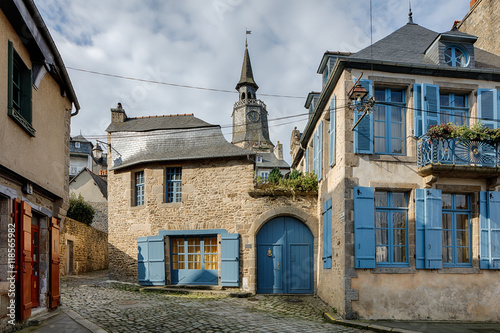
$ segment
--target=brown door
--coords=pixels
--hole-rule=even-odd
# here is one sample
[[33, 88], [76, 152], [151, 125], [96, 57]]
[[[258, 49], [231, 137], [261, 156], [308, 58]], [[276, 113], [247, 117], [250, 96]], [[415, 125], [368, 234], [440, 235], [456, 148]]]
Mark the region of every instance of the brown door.
[[55, 218], [51, 218], [51, 221], [49, 229], [50, 235], [50, 291], [49, 308], [53, 308], [57, 307], [60, 303], [59, 282], [59, 262], [60, 264], [59, 255], [60, 248], [59, 243], [59, 219]]
[[[31, 297], [32, 307], [36, 307], [39, 306], [39, 227], [35, 225], [32, 225], [31, 234], [32, 232], [32, 275], [31, 280], [32, 278], [32, 284]], [[38, 222], [38, 217], [33, 217], [34, 221]]]
[[18, 316], [21, 321], [30, 317], [32, 304], [31, 296], [32, 286], [31, 282], [32, 274], [32, 260], [31, 221], [32, 217], [31, 206], [25, 202], [21, 201], [21, 202], [16, 199], [14, 202], [14, 209], [18, 234], [18, 261], [19, 265], [18, 278], [19, 301], [18, 306]]

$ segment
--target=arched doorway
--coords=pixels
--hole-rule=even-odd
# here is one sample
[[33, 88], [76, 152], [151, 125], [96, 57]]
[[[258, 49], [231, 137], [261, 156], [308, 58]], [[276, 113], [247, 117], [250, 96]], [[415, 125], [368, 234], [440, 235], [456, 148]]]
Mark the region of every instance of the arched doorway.
[[313, 245], [314, 239], [310, 230], [300, 221], [291, 217], [283, 216], [272, 219], [263, 226], [258, 233], [256, 241], [257, 247], [257, 293], [296, 294], [308, 294], [314, 292], [313, 280], [314, 276], [313, 255]]

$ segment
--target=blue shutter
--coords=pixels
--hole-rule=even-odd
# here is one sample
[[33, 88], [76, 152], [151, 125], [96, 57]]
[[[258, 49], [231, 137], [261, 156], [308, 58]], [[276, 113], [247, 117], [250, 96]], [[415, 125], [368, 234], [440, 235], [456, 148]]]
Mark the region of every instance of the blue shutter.
[[305, 157], [305, 172], [309, 172], [309, 147], [306, 148]]
[[498, 121], [500, 117], [498, 116], [499, 112], [498, 91], [495, 89], [478, 89], [477, 95], [478, 115], [479, 119], [483, 122], [485, 126], [494, 129], [498, 128]]
[[318, 151], [317, 155], [318, 163], [317, 170], [318, 168], [318, 179], [322, 179], [322, 169], [323, 163], [322, 159], [323, 153], [323, 121], [321, 121], [318, 127]]
[[422, 90], [422, 99], [423, 113], [422, 117], [423, 121], [423, 133], [421, 134], [426, 134], [431, 126], [440, 124], [439, 118], [440, 108], [439, 90], [439, 86], [426, 84], [424, 82]]
[[[362, 154], [373, 154], [373, 113], [369, 111], [358, 124], [354, 130], [354, 141], [355, 153]], [[360, 84], [369, 92], [366, 98], [371, 98], [373, 95], [373, 85], [371, 80], [360, 80]], [[354, 125], [358, 120], [362, 116], [363, 112], [352, 111], [354, 112]]]
[[415, 221], [416, 233], [415, 237], [416, 251], [416, 269], [442, 269], [442, 199], [441, 190], [433, 189], [417, 189], [415, 192], [415, 204], [416, 216]]
[[330, 112], [329, 133], [329, 162], [330, 166], [333, 166], [335, 161], [335, 144], [336, 114], [336, 100], [335, 95], [333, 95], [331, 100], [330, 107]]
[[355, 268], [375, 268], [375, 230], [374, 221], [375, 217], [374, 196], [374, 188], [368, 187], [354, 187], [354, 212], [355, 250]]
[[227, 286], [238, 287], [239, 285], [239, 234], [221, 234], [221, 286]]
[[313, 145], [312, 150], [313, 148], [313, 159], [312, 170], [317, 176], [317, 148], [318, 144], [317, 139], [317, 131], [315, 131], [313, 135]]
[[416, 189], [415, 194], [415, 224], [416, 232], [415, 236], [416, 256], [416, 269], [425, 269], [425, 193], [426, 189]]
[[323, 269], [331, 269], [332, 265], [332, 236], [331, 232], [332, 228], [331, 221], [332, 223], [332, 202], [331, 198], [325, 202], [323, 212]]
[[165, 276], [165, 255], [164, 257], [165, 250], [164, 237], [157, 235], [158, 236], [139, 237], [137, 238], [138, 252], [138, 276], [139, 284], [144, 285], [166, 285]]
[[500, 269], [500, 192], [480, 192], [480, 269]]
[[422, 86], [419, 84], [415, 84], [413, 85], [414, 111], [414, 136], [418, 138], [424, 134], [423, 131], [423, 124], [422, 113], [423, 115], [422, 106]]

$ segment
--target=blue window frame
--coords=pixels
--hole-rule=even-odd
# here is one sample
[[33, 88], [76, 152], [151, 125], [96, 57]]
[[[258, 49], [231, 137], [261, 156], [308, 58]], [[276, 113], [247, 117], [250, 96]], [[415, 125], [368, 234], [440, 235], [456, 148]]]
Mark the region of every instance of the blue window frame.
[[135, 173], [134, 190], [134, 204], [135, 206], [139, 206], [144, 205], [144, 184], [145, 186], [144, 177], [144, 171], [140, 171]]
[[468, 105], [468, 97], [466, 94], [444, 93], [440, 93], [440, 123], [445, 124], [450, 122], [460, 126], [463, 125], [468, 125], [468, 114], [469, 110]]
[[177, 203], [182, 201], [182, 167], [167, 167], [166, 170], [166, 203]]
[[384, 88], [375, 88], [375, 100], [378, 102], [387, 102], [392, 105], [386, 105], [376, 104], [374, 111], [374, 137], [375, 153], [382, 154], [396, 154], [401, 155], [406, 153], [406, 130], [405, 97], [404, 90], [400, 89]]
[[465, 67], [467, 66], [469, 62], [469, 58], [468, 54], [463, 48], [456, 46], [451, 46], [447, 48], [446, 48], [444, 52], [444, 59], [446, 64], [453, 67]]
[[443, 267], [464, 266], [472, 266], [471, 257], [471, 214], [470, 197], [466, 194], [460, 194], [442, 193], [442, 243], [443, 247], [442, 251]]
[[375, 191], [375, 220], [376, 258], [377, 266], [408, 266], [408, 197], [406, 192]]

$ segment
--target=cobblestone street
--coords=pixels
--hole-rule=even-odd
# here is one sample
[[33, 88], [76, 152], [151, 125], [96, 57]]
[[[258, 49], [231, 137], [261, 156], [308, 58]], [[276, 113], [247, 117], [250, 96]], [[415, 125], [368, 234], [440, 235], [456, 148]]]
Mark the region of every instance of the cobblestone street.
[[61, 278], [62, 304], [78, 313], [83, 317], [109, 332], [369, 332], [324, 322], [322, 312], [333, 311], [321, 301], [311, 296], [268, 296], [260, 295], [249, 298], [233, 298], [220, 295], [189, 294], [185, 295], [175, 295], [152, 292], [139, 292], [137, 286], [107, 282], [107, 272], [99, 272], [78, 276]]

